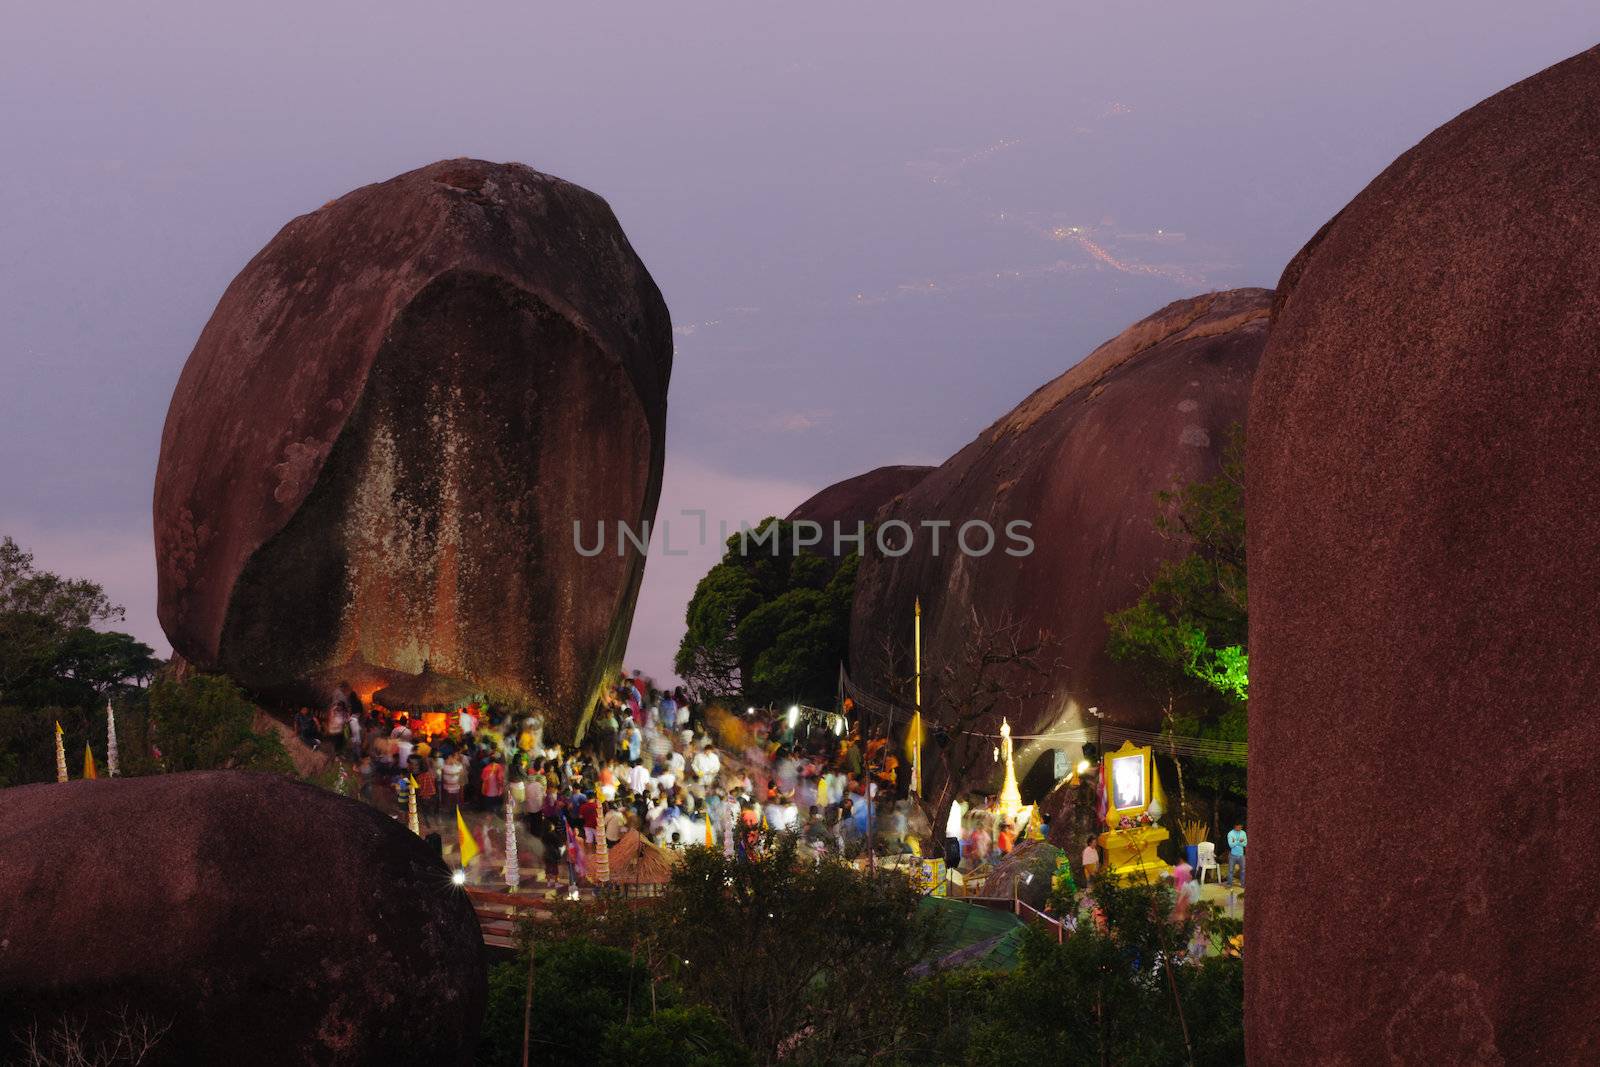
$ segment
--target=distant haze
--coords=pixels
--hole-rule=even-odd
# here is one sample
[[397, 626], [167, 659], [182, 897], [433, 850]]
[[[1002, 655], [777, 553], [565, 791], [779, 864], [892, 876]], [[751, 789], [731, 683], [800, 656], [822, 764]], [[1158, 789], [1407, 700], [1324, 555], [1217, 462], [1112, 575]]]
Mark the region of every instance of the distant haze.
[[[605, 195], [668, 299], [677, 331], [663, 516], [698, 507], [734, 522], [785, 512], [822, 485], [885, 463], [938, 463], [1025, 395], [1131, 321], [1184, 294], [1241, 285], [1272, 285], [1297, 247], [1400, 152], [1463, 108], [1600, 39], [1600, 8], [1590, 0], [1349, 2], [910, 3], [472, 3], [7, 3], [0, 70], [0, 528], [33, 549], [42, 565], [99, 580], [128, 608], [127, 629], [166, 652], [155, 617], [149, 503], [162, 423], [178, 372], [225, 285], [285, 221], [353, 188], [446, 156], [521, 160]], [[716, 556], [714, 547], [685, 557], [651, 557], [630, 649], [630, 665], [666, 674], [693, 583]]]

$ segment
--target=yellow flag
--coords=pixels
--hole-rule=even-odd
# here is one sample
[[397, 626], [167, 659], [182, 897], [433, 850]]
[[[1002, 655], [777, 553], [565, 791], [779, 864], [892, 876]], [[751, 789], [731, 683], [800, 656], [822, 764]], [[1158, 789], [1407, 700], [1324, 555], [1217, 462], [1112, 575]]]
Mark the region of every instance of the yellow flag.
[[461, 869], [465, 869], [478, 854], [480, 850], [464, 819], [458, 806], [456, 813], [460, 852]]
[[709, 808], [704, 811], [705, 833], [705, 847], [709, 849], [714, 848], [715, 844], [714, 834], [709, 812]]
[[85, 751], [83, 777], [91, 780], [97, 778], [96, 768], [91, 746], [86, 744]]

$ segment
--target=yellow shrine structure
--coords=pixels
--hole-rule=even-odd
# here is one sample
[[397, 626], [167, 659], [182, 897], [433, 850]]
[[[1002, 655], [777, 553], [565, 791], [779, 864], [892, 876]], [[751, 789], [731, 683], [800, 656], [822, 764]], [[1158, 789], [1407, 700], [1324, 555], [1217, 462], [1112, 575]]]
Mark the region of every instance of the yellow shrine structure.
[[1166, 801], [1150, 746], [1135, 746], [1128, 740], [1115, 752], [1102, 755], [1101, 780], [1106, 802], [1105, 830], [1098, 838], [1103, 863], [1114, 878], [1124, 882], [1154, 882], [1171, 868], [1157, 853], [1158, 845], [1169, 838], [1169, 831], [1157, 822], [1165, 810]]

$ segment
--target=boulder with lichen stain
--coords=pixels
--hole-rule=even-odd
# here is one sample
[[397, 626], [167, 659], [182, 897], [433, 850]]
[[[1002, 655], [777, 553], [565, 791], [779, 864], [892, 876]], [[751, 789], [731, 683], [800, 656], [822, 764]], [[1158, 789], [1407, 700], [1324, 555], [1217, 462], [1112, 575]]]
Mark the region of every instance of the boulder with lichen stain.
[[519, 165], [453, 159], [362, 188], [288, 224], [229, 286], [182, 372], [166, 419], [154, 499], [160, 620], [175, 650], [200, 669], [221, 670], [266, 697], [305, 698], [307, 682], [348, 661], [416, 674], [424, 666], [471, 681], [496, 697], [542, 709], [552, 723], [574, 728], [624, 647], [644, 562], [632, 545], [586, 558], [575, 549], [574, 523], [592, 544], [596, 524], [651, 520], [659, 496], [672, 339], [667, 308], [606, 204], [590, 192]]
[[0, 801], [0, 978], [0, 1062], [21, 1055], [13, 1040], [31, 1027], [42, 1037], [79, 1026], [92, 1041], [108, 1037], [122, 1020], [161, 1032], [151, 1063], [278, 1067], [297, 1064], [470, 1063], [487, 994], [483, 937], [470, 903], [436, 855], [403, 825], [362, 803], [281, 776], [220, 771], [14, 787]]

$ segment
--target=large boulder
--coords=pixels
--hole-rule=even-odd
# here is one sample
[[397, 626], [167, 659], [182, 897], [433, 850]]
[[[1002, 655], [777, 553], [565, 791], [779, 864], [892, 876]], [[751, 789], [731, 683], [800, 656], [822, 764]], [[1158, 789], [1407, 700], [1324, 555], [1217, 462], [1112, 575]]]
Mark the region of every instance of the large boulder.
[[[1007, 629], [1027, 645], [1046, 632], [1052, 639], [1036, 661], [1047, 670], [1045, 699], [1004, 698], [982, 730], [996, 734], [1002, 713], [1021, 735], [1082, 726], [1087, 708], [1097, 705], [1111, 723], [1147, 729], [1160, 724], [1160, 707], [1137, 668], [1108, 658], [1106, 615], [1136, 602], [1160, 562], [1178, 550], [1154, 528], [1158, 491], [1217, 474], [1232, 426], [1243, 422], [1256, 363], [1263, 344], [1271, 293], [1258, 289], [1240, 289], [1179, 300], [1127, 329], [1032, 395], [877, 515], [886, 545], [896, 550], [905, 540], [897, 519], [915, 532], [910, 552], [892, 558], [870, 544], [861, 566], [852, 616], [851, 661], [859, 685], [881, 692], [908, 674], [913, 599], [920, 595], [923, 609], [924, 704], [937, 708], [944, 671], [972, 647], [978, 624], [993, 635]], [[986, 556], [963, 552], [956, 543], [961, 525], [987, 521], [996, 539]], [[983, 744], [975, 775], [994, 777], [987, 744]], [[1014, 522], [1026, 522], [1031, 551], [1006, 531]], [[1018, 746], [1023, 771], [1043, 745]], [[966, 539], [974, 553], [985, 545], [985, 535], [975, 526]], [[937, 542], [923, 522], [948, 521]], [[1037, 678], [1018, 678], [1017, 693], [1040, 687]]]
[[1285, 271], [1253, 402], [1247, 460], [1251, 645], [1247, 1030], [1252, 1064], [1593, 1064], [1600, 1046], [1600, 915], [1595, 902], [1592, 845], [1600, 828], [1599, 648], [1588, 625], [1600, 586], [1600, 513], [1588, 491], [1600, 482], [1600, 68], [1597, 49], [1546, 70], [1463, 113], [1399, 158], [1314, 238]]
[[920, 483], [935, 468], [923, 465], [887, 465], [843, 480], [823, 488], [798, 506], [787, 517], [787, 521], [813, 521], [823, 528], [823, 540], [817, 550], [831, 553], [837, 547], [847, 552], [858, 547], [852, 539], [861, 524], [870, 524], [883, 507]]
[[5, 1043], [32, 1025], [43, 1038], [62, 1026], [87, 1026], [90, 1037], [107, 1034], [119, 1019], [167, 1030], [156, 1047], [156, 1063], [254, 1065], [416, 1063], [469, 1064], [486, 998], [484, 944], [473, 909], [432, 850], [403, 826], [370, 807], [284, 777], [244, 772], [198, 772], [178, 775], [14, 787], [0, 797], [0, 1014], [0, 1061], [12, 1062], [18, 1051]]
[[[301, 699], [306, 682], [348, 662], [416, 674], [423, 666], [470, 681], [497, 698], [543, 709], [557, 725], [574, 726], [602, 680], [620, 660], [642, 572], [642, 552], [618, 551], [615, 524], [652, 519], [660, 490], [671, 345], [668, 309], [605, 202], [582, 188], [519, 165], [453, 159], [362, 188], [288, 224], [228, 287], [181, 374], [166, 420], [154, 496], [160, 620], [175, 650], [199, 668], [225, 671], [258, 694]], [[575, 550], [575, 522], [589, 547], [604, 522], [607, 549], [591, 557]]]

